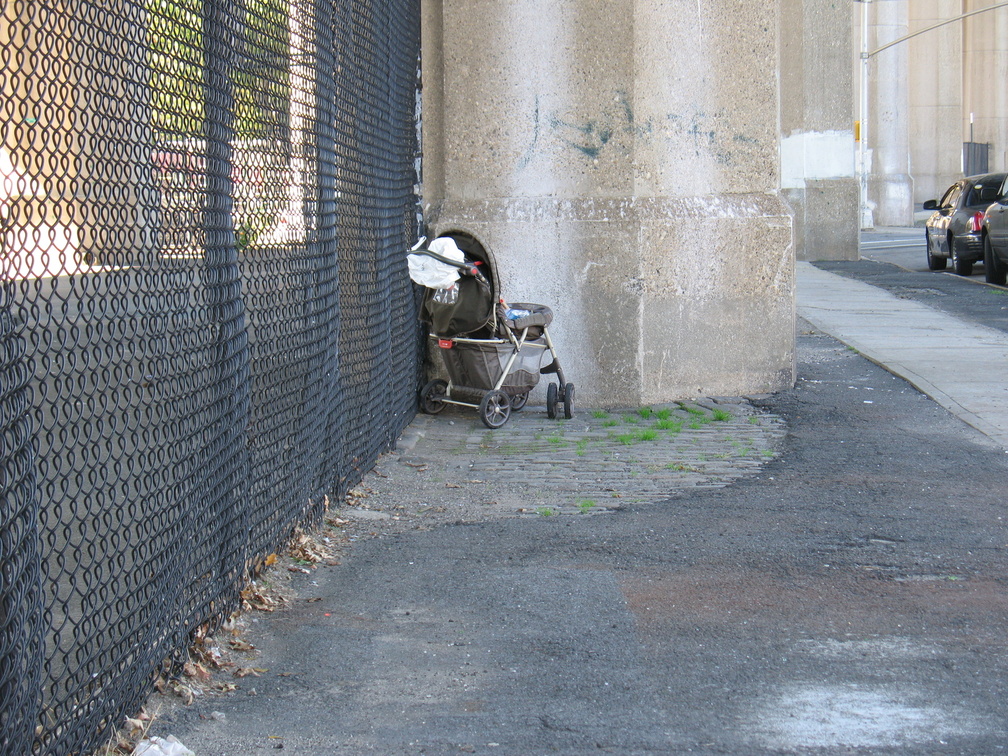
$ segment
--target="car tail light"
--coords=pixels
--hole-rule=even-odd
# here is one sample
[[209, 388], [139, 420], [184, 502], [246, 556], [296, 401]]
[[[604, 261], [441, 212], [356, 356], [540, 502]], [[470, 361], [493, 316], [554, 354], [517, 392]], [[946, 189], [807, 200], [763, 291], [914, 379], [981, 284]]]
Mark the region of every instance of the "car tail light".
[[980, 232], [982, 228], [984, 213], [978, 211], [971, 217], [967, 223], [967, 230], [973, 233]]

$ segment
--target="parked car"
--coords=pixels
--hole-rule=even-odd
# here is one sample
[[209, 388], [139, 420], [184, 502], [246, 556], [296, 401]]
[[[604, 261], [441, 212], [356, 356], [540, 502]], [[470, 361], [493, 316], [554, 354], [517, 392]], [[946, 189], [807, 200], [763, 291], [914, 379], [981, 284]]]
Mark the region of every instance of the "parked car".
[[981, 230], [984, 250], [985, 280], [989, 283], [1005, 286], [1008, 275], [1008, 195], [1008, 178], [1002, 185], [999, 199], [988, 207], [984, 215]]
[[928, 265], [930, 270], [944, 270], [951, 259], [955, 273], [966, 277], [971, 274], [975, 262], [984, 260], [984, 249], [982, 231], [984, 212], [990, 205], [1001, 198], [1007, 173], [994, 173], [963, 178], [949, 187], [940, 200], [929, 200], [922, 205], [925, 210], [934, 210], [933, 214], [927, 219], [925, 232]]

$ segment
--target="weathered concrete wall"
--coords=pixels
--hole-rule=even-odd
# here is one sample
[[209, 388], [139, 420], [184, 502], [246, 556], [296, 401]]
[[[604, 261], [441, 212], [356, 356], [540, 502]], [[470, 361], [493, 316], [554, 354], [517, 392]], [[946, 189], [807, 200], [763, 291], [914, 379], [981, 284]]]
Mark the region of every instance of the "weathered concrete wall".
[[[910, 106], [909, 142], [911, 171], [914, 179], [914, 199], [918, 204], [928, 199], [940, 198], [949, 185], [962, 176], [962, 142], [968, 138], [968, 125], [965, 133], [962, 126], [963, 100], [963, 51], [962, 46], [963, 24], [954, 22], [907, 41], [910, 65], [907, 72]], [[962, 13], [962, 0], [916, 0], [910, 5], [909, 32], [915, 32]]]
[[[870, 65], [869, 111], [867, 136], [870, 156], [869, 195], [875, 226], [909, 226], [913, 224], [913, 180], [910, 173], [909, 112], [910, 102], [906, 76], [909, 68], [907, 43], [903, 43], [881, 52], [872, 58]], [[907, 0], [888, 0], [884, 2], [874, 2], [869, 5], [870, 22], [869, 49], [874, 50], [909, 34], [909, 12]]]
[[598, 406], [666, 401], [691, 396], [773, 391], [792, 384], [794, 377], [794, 274], [791, 218], [779, 195], [778, 2], [718, 0], [701, 3], [652, 0], [431, 0], [424, 3], [424, 203], [433, 233], [464, 229], [478, 238], [495, 258], [500, 293], [510, 300], [544, 302], [555, 310], [554, 336], [568, 379], [577, 383], [579, 402]]
[[[1004, 86], [1008, 78], [1008, 9], [1003, 8], [966, 19], [964, 29], [964, 47], [967, 52], [964, 63], [964, 101], [960, 120], [965, 139], [969, 134], [969, 113], [974, 112], [974, 141], [990, 144], [989, 166], [992, 171], [1008, 170], [1008, 87]], [[977, 0], [965, 0], [963, 12], [981, 9], [993, 4]]]
[[796, 258], [804, 260], [839, 259], [858, 259], [859, 192], [855, 169], [855, 145], [852, 124], [855, 89], [850, 67], [852, 19], [849, 7], [827, 0], [782, 0], [781, 47], [781, 177], [783, 195], [794, 213]]

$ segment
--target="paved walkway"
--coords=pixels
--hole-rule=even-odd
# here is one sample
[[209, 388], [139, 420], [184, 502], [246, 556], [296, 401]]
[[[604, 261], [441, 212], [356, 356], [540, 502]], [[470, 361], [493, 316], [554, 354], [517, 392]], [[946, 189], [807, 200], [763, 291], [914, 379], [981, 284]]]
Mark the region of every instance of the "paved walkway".
[[897, 297], [877, 287], [821, 270], [810, 263], [797, 263], [797, 313], [811, 323], [912, 384], [965, 422], [979, 430], [1008, 452], [1008, 337], [1002, 332], [975, 324], [915, 302]]

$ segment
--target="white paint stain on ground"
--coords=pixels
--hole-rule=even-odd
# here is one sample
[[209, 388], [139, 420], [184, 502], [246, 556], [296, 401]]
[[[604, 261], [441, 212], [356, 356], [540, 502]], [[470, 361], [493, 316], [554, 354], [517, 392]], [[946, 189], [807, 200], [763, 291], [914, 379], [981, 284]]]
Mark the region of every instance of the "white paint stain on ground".
[[913, 703], [906, 694], [883, 686], [835, 685], [794, 686], [763, 701], [751, 724], [751, 732], [764, 746], [778, 749], [845, 747], [858, 748], [880, 748], [932, 742], [937, 744], [949, 738], [977, 732], [979, 723], [972, 721], [966, 713], [950, 712], [934, 706]]

